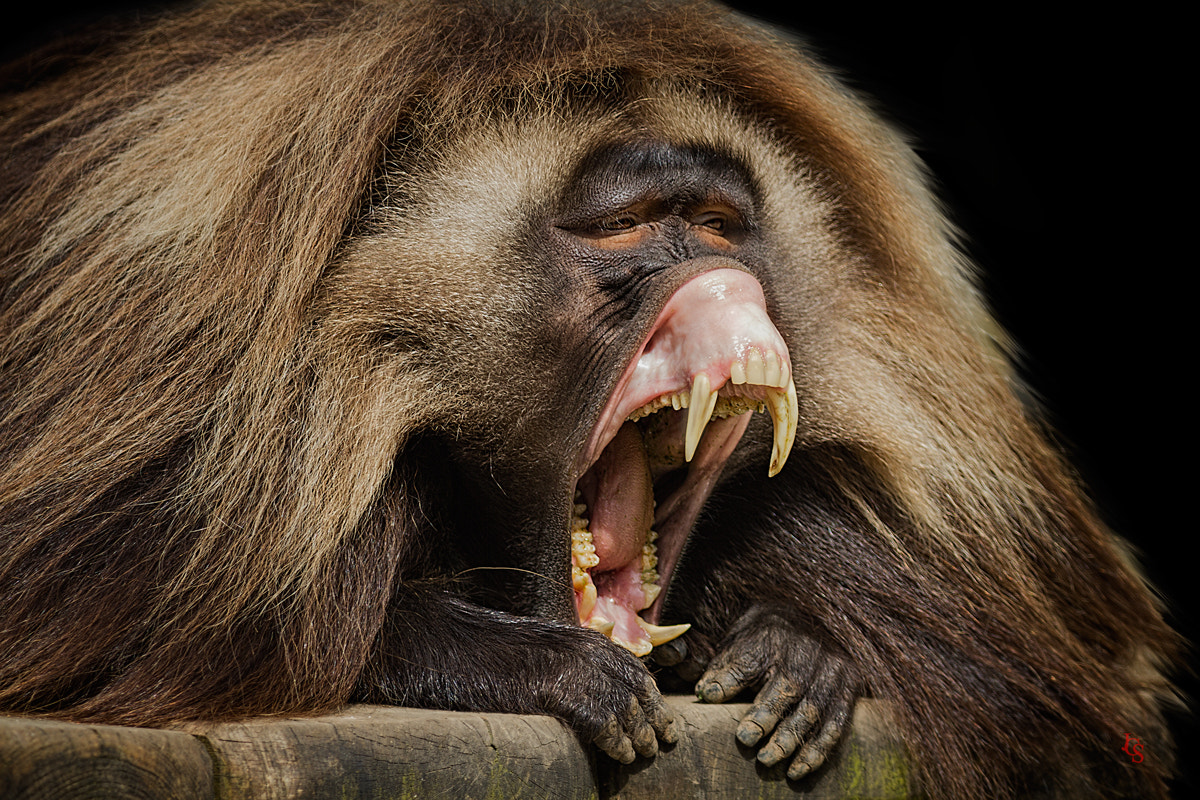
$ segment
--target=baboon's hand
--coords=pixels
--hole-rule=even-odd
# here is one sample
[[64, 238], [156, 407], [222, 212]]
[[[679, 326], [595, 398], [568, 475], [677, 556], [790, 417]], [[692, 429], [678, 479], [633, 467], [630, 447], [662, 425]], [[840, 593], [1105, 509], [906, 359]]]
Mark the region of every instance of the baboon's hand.
[[637, 755], [652, 756], [658, 752], [658, 739], [670, 744], [677, 740], [672, 712], [666, 704], [654, 680], [638, 658], [599, 635], [580, 628], [580, 634], [588, 634], [588, 643], [577, 652], [580, 658], [565, 668], [555, 690], [541, 699], [546, 712], [563, 719], [586, 741], [594, 743], [600, 750], [621, 763], [631, 763]]
[[729, 701], [745, 689], [758, 689], [751, 711], [740, 721], [736, 736], [746, 746], [758, 746], [758, 761], [768, 767], [789, 759], [788, 778], [799, 779], [818, 768], [833, 750], [848, 725], [857, 696], [861, 693], [860, 682], [851, 662], [799, 631], [792, 621], [768, 608], [755, 608], [739, 620], [697, 684], [696, 692], [703, 701], [717, 703]]

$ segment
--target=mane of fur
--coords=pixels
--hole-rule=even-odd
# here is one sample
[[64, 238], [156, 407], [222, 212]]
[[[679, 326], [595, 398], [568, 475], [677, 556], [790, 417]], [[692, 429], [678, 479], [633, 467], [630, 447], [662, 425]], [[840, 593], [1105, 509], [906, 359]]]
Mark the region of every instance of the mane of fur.
[[[954, 796], [988, 796], [990, 776], [1018, 770], [1032, 742], [1107, 752], [1131, 729], [1169, 751], [1156, 704], [1170, 692], [1159, 671], [1176, 646], [1149, 594], [1018, 396], [1001, 334], [990, 321], [920, 168], [898, 138], [820, 69], [765, 32], [703, 5], [677, 4], [647, 19], [641, 4], [565, 4], [548, 23], [545, 3], [481, 3], [470, 11], [428, 2], [266, 2], [217, 2], [126, 35], [0, 99], [0, 553], [0, 708], [81, 720], [157, 726], [185, 719], [322, 711], [348, 701], [382, 622], [397, 570], [421, 557], [407, 532], [424, 512], [407, 494], [395, 457], [423, 427], [453, 418], [470, 387], [445, 386], [428, 368], [374, 354], [349, 323], [320, 311], [328, 273], [361, 223], [359, 215], [390, 153], [447, 158], [439, 139], [494, 114], [496, 104], [553, 106], [556, 92], [604, 92], [611, 83], [701, 85], [762, 128], [834, 209], [830, 225], [856, 273], [824, 310], [831, 332], [795, 358], [802, 413], [796, 461], [810, 469], [814, 495], [827, 496], [871, 531], [862, 559], [814, 547], [811, 592], [801, 599], [872, 678], [872, 692], [891, 701], [930, 782]], [[781, 326], [804, 332], [808, 323], [787, 309]]]

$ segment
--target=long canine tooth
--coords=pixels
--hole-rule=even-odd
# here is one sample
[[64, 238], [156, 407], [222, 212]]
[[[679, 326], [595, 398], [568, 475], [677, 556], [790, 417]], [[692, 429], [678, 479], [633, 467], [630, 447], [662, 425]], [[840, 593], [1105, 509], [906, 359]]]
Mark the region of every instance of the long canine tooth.
[[710, 380], [705, 372], [699, 372], [694, 377], [690, 397], [690, 401], [685, 440], [685, 461], [691, 461], [700, 440], [714, 409], [717, 397], [717, 392], [711, 388]]
[[652, 645], [656, 646], [672, 640], [678, 637], [690, 629], [690, 624], [682, 624], [667, 626], [660, 626], [654, 625], [643, 620], [639, 616], [636, 620], [638, 624], [648, 635]]
[[773, 447], [768, 477], [774, 477], [783, 467], [792, 448], [796, 434], [798, 419], [798, 402], [794, 383], [788, 383], [786, 390], [770, 388], [766, 392], [767, 407], [773, 421], [774, 429]]

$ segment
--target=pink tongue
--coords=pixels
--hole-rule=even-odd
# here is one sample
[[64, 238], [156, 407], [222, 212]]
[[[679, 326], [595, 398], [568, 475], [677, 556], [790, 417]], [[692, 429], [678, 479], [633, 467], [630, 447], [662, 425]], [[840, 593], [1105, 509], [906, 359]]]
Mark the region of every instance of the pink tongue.
[[653, 521], [654, 509], [651, 473], [641, 435], [633, 423], [626, 422], [588, 473], [584, 492], [590, 515], [590, 528], [600, 563], [597, 571], [611, 571], [627, 564], [640, 555]]

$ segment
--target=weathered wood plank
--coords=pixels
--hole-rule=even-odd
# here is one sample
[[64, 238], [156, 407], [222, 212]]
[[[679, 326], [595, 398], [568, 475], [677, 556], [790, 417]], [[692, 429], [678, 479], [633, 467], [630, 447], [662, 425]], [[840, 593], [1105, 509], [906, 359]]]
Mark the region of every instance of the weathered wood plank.
[[209, 727], [198, 733], [206, 739], [218, 762], [218, 793], [222, 800], [269, 799], [334, 796], [345, 798], [617, 798], [624, 800], [753, 796], [767, 799], [802, 796], [816, 800], [843, 798], [902, 800], [910, 796], [902, 747], [888, 732], [885, 715], [873, 701], [859, 701], [853, 731], [821, 774], [798, 784], [787, 781], [783, 767], [767, 770], [756, 764], [753, 750], [739, 746], [734, 738], [737, 722], [749, 707], [744, 704], [711, 706], [687, 697], [670, 697], [681, 731], [681, 740], [654, 759], [640, 759], [628, 768], [588, 753], [561, 724], [549, 718], [439, 712], [363, 706], [315, 719], [253, 721]]
[[158, 800], [214, 800], [212, 760], [201, 742], [182, 732], [67, 723], [0, 717], [0, 798], [7, 800]]
[[764, 769], [756, 763], [754, 751], [737, 744], [734, 733], [747, 704], [709, 705], [679, 696], [668, 698], [680, 726], [681, 740], [654, 757], [624, 767], [590, 752], [560, 723], [547, 717], [460, 713], [354, 705], [340, 713], [313, 718], [269, 719], [188, 727], [188, 733], [0, 718], [0, 798], [22, 800], [49, 798], [178, 798], [182, 800], [270, 800], [335, 797], [347, 800], [445, 798], [492, 800], [524, 798], [646, 800], [651, 798], [804, 797], [810, 800], [903, 800], [911, 796], [902, 744], [893, 737], [884, 705], [871, 700], [859, 700], [852, 729], [829, 763], [817, 775], [797, 784], [786, 779], [784, 768]]
[[305, 797], [333, 797], [354, 800], [440, 797], [487, 800], [495, 798], [550, 798], [570, 800], [598, 797], [592, 760], [567, 729], [551, 718], [500, 714], [474, 714], [369, 706], [352, 706], [344, 712], [311, 719], [259, 720], [213, 726], [197, 733], [207, 740], [217, 760], [217, 790], [221, 800], [280, 800]]

